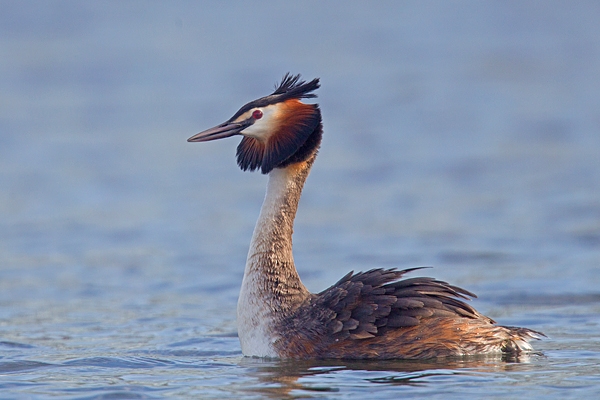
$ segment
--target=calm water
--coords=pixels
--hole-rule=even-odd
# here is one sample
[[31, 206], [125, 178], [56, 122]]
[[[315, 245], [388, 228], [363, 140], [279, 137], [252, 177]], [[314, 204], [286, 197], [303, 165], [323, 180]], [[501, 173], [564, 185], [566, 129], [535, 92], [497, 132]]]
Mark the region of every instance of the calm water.
[[[320, 2], [209, 2], [6, 2], [0, 2], [0, 398], [362, 398], [430, 397], [435, 398], [594, 398], [600, 393], [600, 80], [600, 8], [597, 2]], [[477, 292], [476, 308], [504, 324], [525, 326], [545, 332], [550, 338], [534, 344], [539, 353], [517, 361], [495, 357], [423, 362], [284, 362], [242, 358], [236, 334], [235, 306], [249, 239], [264, 194], [265, 176], [240, 172], [234, 163], [235, 139], [205, 144], [186, 144], [187, 137], [227, 119], [245, 102], [268, 93], [286, 71], [323, 78], [318, 100], [326, 122], [323, 146], [301, 202], [294, 240], [296, 261], [304, 281], [311, 291], [321, 291], [349, 271], [385, 267], [435, 266], [425, 272]]]

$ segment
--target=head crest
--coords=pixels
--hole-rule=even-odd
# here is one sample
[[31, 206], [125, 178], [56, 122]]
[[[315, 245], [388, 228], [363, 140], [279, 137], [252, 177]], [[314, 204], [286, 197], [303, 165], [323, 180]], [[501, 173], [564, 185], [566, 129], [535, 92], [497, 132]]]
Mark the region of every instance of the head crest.
[[243, 106], [231, 117], [229, 121], [233, 121], [246, 112], [257, 107], [263, 107], [285, 101], [291, 99], [314, 98], [317, 97], [315, 93], [311, 93], [320, 87], [319, 78], [316, 78], [307, 83], [299, 78], [302, 76], [300, 74], [292, 76], [288, 71], [284, 76], [280, 84], [276, 87], [275, 91], [271, 94], [248, 103]]
[[316, 94], [310, 92], [312, 92], [320, 87], [319, 78], [316, 78], [307, 83], [303, 80], [300, 80], [301, 75], [300, 74], [292, 76], [288, 71], [284, 76], [280, 84], [276, 88], [272, 95], [270, 96], [277, 97], [277, 101], [283, 101], [292, 98], [315, 98]]

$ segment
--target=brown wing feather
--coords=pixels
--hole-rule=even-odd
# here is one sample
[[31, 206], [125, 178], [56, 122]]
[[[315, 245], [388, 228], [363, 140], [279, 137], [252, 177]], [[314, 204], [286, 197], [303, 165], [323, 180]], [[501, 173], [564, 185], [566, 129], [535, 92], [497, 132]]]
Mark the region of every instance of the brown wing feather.
[[406, 274], [419, 268], [414, 268], [400, 271], [392, 269], [376, 269], [355, 274], [348, 274], [333, 286], [318, 294], [316, 299], [319, 305], [333, 311], [330, 321], [322, 321], [330, 327], [329, 332], [334, 332], [338, 339], [343, 338], [362, 339], [382, 335], [391, 328], [398, 328], [418, 325], [423, 318], [439, 317], [483, 319], [490, 324], [494, 321], [483, 316], [463, 301], [475, 295], [463, 289], [432, 278], [422, 277], [400, 280]]
[[481, 314], [463, 301], [476, 296], [466, 290], [432, 278], [422, 277], [400, 280], [407, 273], [421, 268], [413, 268], [399, 271], [392, 269], [376, 269], [355, 274], [351, 272], [331, 287], [313, 296], [283, 322], [285, 328], [280, 342], [283, 354], [289, 357], [356, 358], [384, 357], [389, 358], [418, 358], [445, 355], [456, 355], [471, 351], [471, 347], [490, 348], [495, 346], [499, 349], [513, 336], [527, 339], [526, 335], [495, 325], [493, 320]]

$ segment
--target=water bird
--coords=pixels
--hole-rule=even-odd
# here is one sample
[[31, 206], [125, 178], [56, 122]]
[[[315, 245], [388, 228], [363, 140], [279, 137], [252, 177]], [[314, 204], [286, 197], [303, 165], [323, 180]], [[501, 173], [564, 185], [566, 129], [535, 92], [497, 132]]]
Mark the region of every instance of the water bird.
[[287, 73], [272, 94], [245, 104], [226, 122], [190, 137], [188, 142], [204, 142], [240, 135], [242, 139], [237, 148], [237, 163], [242, 170], [259, 170], [268, 176], [266, 195], [251, 240], [237, 307], [238, 332], [243, 354], [249, 356], [291, 359], [421, 359], [506, 352], [514, 355], [533, 350], [529, 340], [542, 338], [543, 334], [530, 329], [496, 325], [494, 320], [481, 314], [464, 301], [477, 296], [469, 291], [429, 277], [403, 278], [405, 274], [421, 269], [377, 269], [356, 273], [350, 272], [329, 288], [319, 293], [311, 294], [302, 283], [294, 263], [292, 252], [293, 225], [302, 189], [317, 155], [323, 132], [319, 104], [308, 104], [302, 100], [317, 97], [313, 92], [321, 86], [318, 78], [307, 82]]

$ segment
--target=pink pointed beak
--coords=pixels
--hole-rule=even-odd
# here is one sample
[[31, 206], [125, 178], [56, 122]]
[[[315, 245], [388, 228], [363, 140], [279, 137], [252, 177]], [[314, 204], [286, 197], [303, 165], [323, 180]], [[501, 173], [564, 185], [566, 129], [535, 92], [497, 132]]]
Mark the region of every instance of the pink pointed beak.
[[226, 122], [215, 127], [206, 130], [195, 135], [191, 137], [186, 141], [190, 142], [203, 142], [215, 140], [224, 138], [240, 134], [241, 131], [250, 125], [249, 121], [242, 121], [240, 122]]

